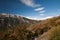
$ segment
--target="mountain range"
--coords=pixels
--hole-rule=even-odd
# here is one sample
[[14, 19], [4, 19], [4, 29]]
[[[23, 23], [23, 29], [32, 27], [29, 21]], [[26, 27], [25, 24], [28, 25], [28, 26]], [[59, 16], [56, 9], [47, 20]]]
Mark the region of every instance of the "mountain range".
[[[49, 19], [43, 20], [38, 20], [40, 21], [30, 19], [20, 16], [9, 14], [0, 14], [0, 40], [35, 40], [35, 36], [38, 36], [37, 39], [38, 40], [60, 40], [60, 39], [59, 35], [60, 36], [59, 32], [60, 33], [59, 29], [60, 31], [60, 16], [54, 17]], [[58, 32], [58, 38], [57, 35], [57, 31]], [[56, 30], [57, 29], [59, 30]], [[56, 33], [56, 34], [55, 35], [55, 33]], [[36, 35], [36, 34], [37, 34], [38, 35]]]

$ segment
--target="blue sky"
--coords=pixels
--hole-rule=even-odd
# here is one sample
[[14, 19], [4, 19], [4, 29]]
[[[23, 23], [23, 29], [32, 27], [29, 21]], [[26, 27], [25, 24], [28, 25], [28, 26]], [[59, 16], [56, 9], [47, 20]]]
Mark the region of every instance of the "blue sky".
[[42, 19], [51, 18], [52, 17], [60, 14], [60, 0], [0, 0], [0, 13], [8, 13], [20, 15], [31, 19], [38, 19], [36, 20]]

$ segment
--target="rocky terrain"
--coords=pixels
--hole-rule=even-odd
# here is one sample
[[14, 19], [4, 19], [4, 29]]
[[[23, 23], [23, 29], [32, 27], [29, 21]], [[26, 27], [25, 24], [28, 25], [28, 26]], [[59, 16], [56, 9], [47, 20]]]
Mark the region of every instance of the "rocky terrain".
[[[27, 37], [27, 35], [30, 36], [28, 35], [33, 33], [28, 30], [25, 29], [31, 25], [36, 24], [34, 23], [38, 23], [39, 22], [35, 20], [31, 20], [21, 16], [19, 16], [8, 14], [10, 15], [6, 14], [0, 14], [0, 40], [28, 40]], [[30, 37], [29, 38], [32, 40]]]
[[8, 14], [0, 14], [0, 40], [35, 40], [35, 38], [38, 38], [36, 40], [60, 40], [60, 33], [59, 35], [60, 31], [59, 32], [60, 29], [60, 16], [54, 17], [49, 19], [37, 21], [38, 20], [33, 20], [20, 16]]

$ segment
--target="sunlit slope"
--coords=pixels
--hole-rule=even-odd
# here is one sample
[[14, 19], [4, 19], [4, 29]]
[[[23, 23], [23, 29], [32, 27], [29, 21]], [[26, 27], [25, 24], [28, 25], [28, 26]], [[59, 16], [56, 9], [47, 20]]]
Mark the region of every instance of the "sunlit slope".
[[34, 24], [28, 27], [27, 30], [29, 30], [33, 32], [37, 32], [39, 35], [43, 34], [43, 33], [48, 31], [49, 30], [53, 27], [60, 25], [60, 16], [56, 16], [58, 17], [54, 17], [46, 20], [42, 20], [41, 22]]
[[60, 25], [58, 26], [56, 26], [52, 28], [48, 31], [41, 35], [38, 39], [39, 40], [60, 40]]

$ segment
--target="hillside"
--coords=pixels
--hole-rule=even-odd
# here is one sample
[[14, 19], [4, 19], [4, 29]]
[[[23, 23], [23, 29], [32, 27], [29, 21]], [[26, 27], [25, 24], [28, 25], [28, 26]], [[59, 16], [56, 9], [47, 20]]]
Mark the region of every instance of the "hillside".
[[37, 40], [60, 40], [60, 25], [58, 26], [56, 26], [52, 28], [39, 37]]
[[59, 38], [60, 38], [59, 32], [60, 34], [59, 29], [60, 31], [60, 25], [59, 27], [60, 23], [60, 16], [56, 16], [58, 17], [54, 17], [49, 19], [43, 20], [39, 23], [32, 25], [26, 29], [29, 30], [33, 32], [36, 32], [39, 36], [37, 40], [60, 40]]
[[39, 23], [38, 23], [30, 26], [26, 29], [34, 32], [36, 32], [40, 35], [43, 34], [43, 33], [48, 31], [49, 30], [53, 27], [60, 25], [60, 16], [56, 16], [58, 17], [54, 17], [49, 19], [43, 20]]
[[[18, 39], [22, 40], [22, 38], [25, 40], [26, 39], [27, 40], [27, 38], [23, 37], [28, 35], [26, 35], [27, 31], [26, 28], [30, 26], [31, 25], [36, 24], [34, 23], [38, 23], [38, 21], [34, 20], [28, 19], [24, 17], [13, 15], [8, 14], [10, 15], [6, 14], [2, 15], [4, 14], [0, 14], [0, 40], [16, 40], [14, 39], [20, 40]], [[29, 31], [28, 32], [29, 34]], [[25, 35], [24, 36], [24, 34], [25, 34]]]
[[[57, 17], [53, 17], [54, 18], [46, 19], [46, 20], [36, 21], [36, 20], [33, 20], [23, 17], [22, 16], [10, 15], [10, 14], [8, 15], [8, 14], [3, 15], [3, 14], [0, 14], [0, 40], [35, 40], [35, 36], [38, 36], [38, 40], [56, 40], [59, 39], [60, 37], [54, 36], [57, 35], [57, 31], [59, 36], [59, 28], [60, 28], [59, 24], [60, 25], [60, 16], [57, 16]], [[57, 28], [58, 30], [56, 31]], [[56, 34], [54, 34], [55, 32]], [[55, 37], [54, 39], [53, 37]], [[55, 38], [56, 38], [56, 39]]]

